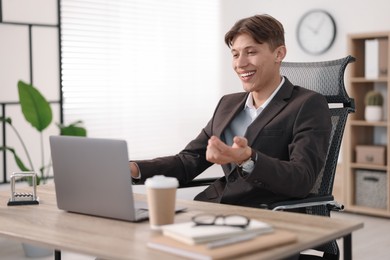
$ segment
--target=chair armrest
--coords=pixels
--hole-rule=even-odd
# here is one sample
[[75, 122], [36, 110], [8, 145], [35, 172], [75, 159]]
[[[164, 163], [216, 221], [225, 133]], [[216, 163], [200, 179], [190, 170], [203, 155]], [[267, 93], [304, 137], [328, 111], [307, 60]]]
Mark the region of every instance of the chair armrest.
[[341, 211], [344, 209], [344, 205], [341, 204], [334, 200], [334, 199], [333, 195], [326, 195], [322, 196], [320, 195], [310, 194], [308, 197], [301, 199], [292, 200], [279, 202], [269, 205], [268, 204], [268, 209], [271, 209], [275, 211], [280, 210], [292, 209], [308, 207], [317, 206], [327, 206], [329, 210]]
[[[207, 186], [211, 184], [216, 180], [219, 178], [214, 177], [210, 177], [208, 178], [203, 178], [195, 179], [190, 182], [186, 184], [181, 184], [180, 183], [179, 188], [187, 188], [203, 186]], [[142, 183], [135, 179], [132, 179], [132, 184], [135, 185], [144, 185], [144, 183]]]
[[188, 188], [192, 187], [207, 186], [211, 184], [216, 180], [219, 178], [214, 177], [210, 177], [208, 178], [203, 178], [195, 179], [190, 182], [186, 184], [180, 184], [179, 188]]

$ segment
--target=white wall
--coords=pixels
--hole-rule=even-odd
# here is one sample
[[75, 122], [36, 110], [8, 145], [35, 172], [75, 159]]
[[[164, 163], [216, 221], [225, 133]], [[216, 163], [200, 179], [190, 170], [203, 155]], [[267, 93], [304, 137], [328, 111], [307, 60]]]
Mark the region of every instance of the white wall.
[[[221, 33], [221, 47], [223, 44], [223, 34], [228, 31], [235, 22], [239, 19], [256, 14], [261, 14], [266, 13], [274, 17], [284, 24], [285, 31], [285, 35], [288, 52], [285, 61], [315, 61], [336, 59], [348, 55], [347, 48], [347, 35], [353, 33], [360, 33], [382, 31], [390, 31], [390, 2], [386, 0], [360, 1], [352, 0], [296, 0], [292, 1], [280, 0], [221, 0], [222, 12], [222, 17], [221, 26], [223, 33]], [[309, 55], [305, 53], [299, 48], [296, 36], [296, 28], [301, 16], [309, 10], [319, 8], [323, 9], [329, 12], [334, 17], [337, 27], [337, 33], [335, 41], [333, 45], [329, 51], [321, 55]], [[241, 86], [236, 76], [231, 69], [231, 60], [230, 53], [226, 46], [221, 49], [222, 65], [221, 72], [222, 78], [221, 93], [227, 93], [241, 90]]]

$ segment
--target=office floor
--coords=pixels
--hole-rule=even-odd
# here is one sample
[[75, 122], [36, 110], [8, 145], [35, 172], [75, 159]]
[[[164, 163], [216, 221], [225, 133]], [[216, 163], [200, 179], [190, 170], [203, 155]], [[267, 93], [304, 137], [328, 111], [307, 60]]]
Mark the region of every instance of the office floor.
[[[352, 237], [353, 255], [353, 259], [357, 260], [380, 259], [389, 259], [390, 253], [390, 219], [366, 216], [343, 212], [336, 212], [332, 213], [332, 218], [350, 219], [364, 222], [364, 228], [353, 233]], [[23, 249], [21, 243], [8, 239], [0, 238], [0, 259], [5, 260], [50, 260], [55, 257], [51, 256], [38, 258], [29, 258], [24, 255]], [[82, 255], [69, 252], [62, 252], [62, 260], [91, 260], [96, 258], [93, 256]], [[182, 199], [191, 199], [201, 188], [180, 189], [177, 196]], [[144, 192], [143, 187], [139, 186], [134, 189], [135, 192]], [[5, 185], [0, 185], [0, 190], [6, 190], [10, 188]], [[342, 240], [337, 241], [342, 251]]]

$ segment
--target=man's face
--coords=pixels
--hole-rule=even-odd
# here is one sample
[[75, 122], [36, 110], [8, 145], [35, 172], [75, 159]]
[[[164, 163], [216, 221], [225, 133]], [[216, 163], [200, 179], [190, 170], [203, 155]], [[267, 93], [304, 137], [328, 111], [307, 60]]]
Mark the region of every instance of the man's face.
[[277, 51], [271, 51], [268, 43], [259, 44], [248, 34], [244, 33], [239, 35], [233, 40], [231, 49], [232, 57], [233, 57], [232, 64], [233, 68], [239, 77], [243, 85], [244, 90], [248, 92], [256, 91], [260, 91], [265, 88], [269, 87], [276, 75], [279, 75], [279, 65], [276, 61]]

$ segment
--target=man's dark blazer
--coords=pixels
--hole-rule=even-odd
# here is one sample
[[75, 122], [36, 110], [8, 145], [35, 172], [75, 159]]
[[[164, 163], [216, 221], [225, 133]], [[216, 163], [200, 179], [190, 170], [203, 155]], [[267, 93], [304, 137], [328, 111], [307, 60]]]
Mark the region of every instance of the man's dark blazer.
[[[266, 204], [293, 198], [305, 197], [311, 190], [325, 162], [331, 129], [331, 123], [328, 105], [324, 97], [317, 93], [298, 86], [294, 86], [286, 77], [284, 84], [268, 105], [248, 128], [245, 135], [251, 148], [255, 150], [258, 158], [253, 172], [243, 177], [236, 168], [230, 164], [222, 165], [224, 176], [220, 178], [195, 197], [196, 200], [257, 207], [261, 204]], [[224, 140], [224, 131], [230, 123], [244, 108], [248, 93], [243, 92], [223, 96], [220, 100], [211, 119], [198, 136], [187, 145], [183, 151], [176, 155], [147, 160], [136, 161], [140, 169], [142, 183], [147, 178], [157, 174], [176, 177], [180, 183], [187, 183], [213, 164], [205, 159], [208, 139], [214, 135]]]

